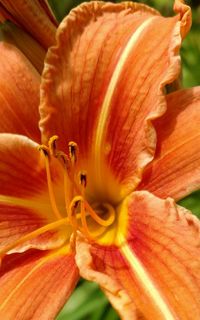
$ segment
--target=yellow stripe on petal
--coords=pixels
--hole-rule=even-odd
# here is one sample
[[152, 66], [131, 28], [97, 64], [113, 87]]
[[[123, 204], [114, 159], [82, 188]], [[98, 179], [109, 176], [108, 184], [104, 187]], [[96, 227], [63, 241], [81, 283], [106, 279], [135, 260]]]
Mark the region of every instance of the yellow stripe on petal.
[[11, 292], [0, 306], [0, 312], [2, 311], [9, 302], [11, 298], [12, 298], [25, 282], [29, 281], [28, 280], [39, 268], [50, 260], [57, 257], [64, 255], [69, 254], [69, 246], [65, 246], [60, 249], [55, 251], [44, 257], [36, 264], [18, 284]]
[[163, 317], [160, 319], [173, 320], [177, 319], [177, 318], [173, 312], [172, 312], [164, 299], [164, 298], [157, 288], [155, 284], [148, 273], [145, 269], [142, 264], [137, 257], [130, 248], [128, 244], [125, 239], [121, 236], [120, 240], [122, 244], [120, 248], [120, 251], [123, 256], [128, 263], [131, 269], [131, 270], [139, 281], [141, 286], [142, 286], [147, 295], [148, 295], [155, 305], [155, 307], [159, 310], [160, 314]]
[[15, 255], [7, 256], [2, 264], [0, 282], [0, 319], [21, 319], [23, 318], [35, 320], [40, 319], [54, 319], [71, 293], [78, 279], [78, 271], [75, 264], [73, 255], [69, 253], [69, 247], [66, 246], [57, 251], [54, 251], [49, 254], [39, 251], [26, 252], [21, 255]]
[[109, 108], [111, 103], [112, 97], [116, 88], [119, 78], [124, 66], [127, 59], [129, 55], [136, 45], [138, 40], [141, 36], [141, 35], [155, 19], [155, 17], [150, 17], [140, 25], [136, 31], [131, 37], [123, 51], [121, 56], [114, 71], [105, 96], [102, 106], [97, 127], [94, 148], [95, 148], [94, 152], [95, 160], [95, 166], [97, 173], [97, 177], [100, 182], [101, 178], [100, 174], [102, 165], [102, 148], [104, 139], [106, 132], [105, 128], [107, 124], [108, 118]]

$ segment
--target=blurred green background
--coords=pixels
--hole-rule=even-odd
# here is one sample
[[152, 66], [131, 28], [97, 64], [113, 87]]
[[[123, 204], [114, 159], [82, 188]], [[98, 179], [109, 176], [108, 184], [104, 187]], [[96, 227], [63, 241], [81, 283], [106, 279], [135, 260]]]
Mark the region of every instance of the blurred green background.
[[[68, 302], [58, 316], [56, 320], [115, 320], [119, 319], [116, 313], [111, 307], [103, 293], [101, 292], [96, 284], [81, 280]], [[181, 52], [183, 67], [182, 81], [184, 87], [190, 87], [200, 84], [200, 0], [188, 0], [187, 3], [192, 7], [193, 15], [193, 23], [191, 31], [185, 40]], [[48, 0], [58, 20], [61, 21], [64, 16], [74, 7], [85, 1], [75, 0]], [[168, 16], [173, 15], [173, 0], [145, 0], [141, 1], [135, 1], [145, 3], [159, 10], [163, 15]], [[200, 190], [187, 197], [178, 203], [191, 210], [195, 214], [200, 217]], [[110, 1], [115, 3], [121, 1]]]

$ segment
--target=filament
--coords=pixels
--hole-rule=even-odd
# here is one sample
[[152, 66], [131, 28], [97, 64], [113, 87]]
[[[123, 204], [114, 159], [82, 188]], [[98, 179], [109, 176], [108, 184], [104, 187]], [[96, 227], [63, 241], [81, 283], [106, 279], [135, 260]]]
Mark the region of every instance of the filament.
[[114, 208], [110, 205], [106, 203], [103, 203], [103, 208], [104, 206], [107, 210], [108, 208], [109, 216], [107, 219], [104, 219], [100, 218], [88, 203], [89, 202], [85, 202], [85, 205], [88, 210], [88, 211], [91, 216], [96, 222], [102, 226], [107, 227], [111, 225], [114, 222], [115, 218], [115, 212]]
[[[50, 138], [47, 146], [41, 145], [39, 149], [42, 150], [45, 160], [47, 181], [50, 201], [55, 217], [59, 220], [58, 222], [63, 220], [60, 212], [58, 209], [54, 192], [50, 168], [50, 156], [54, 157], [61, 162], [64, 171], [63, 175], [64, 181], [64, 196], [68, 222], [73, 229], [75, 236], [78, 229], [89, 238], [93, 239], [101, 235], [105, 232], [107, 227], [111, 226], [115, 220], [115, 210], [109, 203], [103, 203], [100, 207], [100, 213], [106, 213], [106, 218], [104, 219], [93, 209], [85, 199], [86, 188], [87, 184], [87, 172], [83, 171], [78, 172], [80, 173], [76, 177], [76, 165], [78, 158], [78, 145], [72, 141], [68, 143], [69, 151], [68, 155], [61, 151], [57, 150], [57, 144], [58, 136], [55, 135]], [[88, 216], [98, 224], [98, 228], [94, 231], [89, 231]]]
[[[107, 219], [103, 219], [98, 216], [88, 203], [82, 196], [75, 196], [71, 203], [71, 207], [69, 216], [69, 220], [73, 226], [75, 224], [75, 220], [81, 219], [82, 227], [82, 228], [78, 226], [77, 221], [76, 224], [76, 228], [80, 230], [81, 232], [85, 233], [88, 238], [94, 238], [99, 236], [103, 234], [108, 226], [109, 226], [114, 222], [115, 218], [115, 212], [113, 207], [107, 203], [103, 204], [103, 207], [107, 209], [109, 213], [109, 217]], [[87, 216], [91, 216], [95, 222], [96, 222], [102, 227], [99, 227], [97, 231], [92, 232], [89, 230], [87, 220]], [[74, 211], [78, 204], [80, 204], [80, 213], [75, 213]]]
[[46, 150], [46, 147], [42, 145], [41, 147], [40, 145], [40, 150], [44, 151], [43, 152], [44, 157], [45, 161], [46, 170], [47, 180], [49, 195], [51, 205], [56, 218], [58, 219], [62, 219], [62, 216], [57, 207], [54, 193], [52, 183], [50, 170], [49, 159], [49, 155]]

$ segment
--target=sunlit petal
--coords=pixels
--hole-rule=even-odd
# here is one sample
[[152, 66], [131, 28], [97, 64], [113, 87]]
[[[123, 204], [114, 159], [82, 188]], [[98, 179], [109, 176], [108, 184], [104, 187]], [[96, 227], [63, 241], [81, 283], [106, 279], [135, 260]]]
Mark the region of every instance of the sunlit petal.
[[1, 59], [0, 70], [0, 106], [1, 104], [0, 113], [0, 132], [17, 133], [26, 135], [39, 143], [40, 140], [40, 133], [38, 127], [39, 113], [38, 115], [39, 93], [40, 77], [38, 73], [35, 69], [22, 53], [14, 46], [8, 43], [0, 42]]
[[[48, 192], [48, 188], [46, 178], [46, 172], [44, 163], [37, 148], [37, 144], [25, 137], [8, 134], [0, 134], [0, 220], [0, 227], [1, 231], [0, 238], [0, 256], [2, 255], [1, 251], [11, 245], [11, 249], [16, 250], [15, 246], [12, 248], [12, 244], [22, 237], [50, 223], [53, 223], [57, 218], [54, 214], [51, 205]], [[17, 245], [17, 251], [21, 251], [29, 247], [38, 247], [42, 249], [59, 246], [69, 235], [67, 230], [63, 230], [61, 225], [61, 228], [54, 229], [34, 237], [28, 237], [28, 239]], [[61, 195], [60, 205], [64, 210], [64, 199], [62, 203], [62, 192]], [[54, 180], [56, 186], [56, 172], [54, 172]]]
[[[81, 275], [87, 279], [98, 282], [110, 299], [114, 306], [120, 313], [122, 319], [133, 319], [132, 312], [136, 312], [137, 317], [143, 319], [176, 319], [184, 320], [192, 318], [196, 320], [200, 319], [200, 278], [199, 274], [200, 262], [199, 255], [200, 251], [199, 247], [200, 239], [200, 224], [197, 218], [184, 208], [177, 206], [172, 199], [162, 200], [147, 192], [134, 192], [124, 203], [121, 208], [125, 220], [128, 214], [129, 225], [126, 233], [122, 233], [120, 225], [118, 231], [118, 245], [109, 246], [105, 246], [90, 244], [84, 241], [83, 237], [79, 239], [79, 245], [77, 245], [77, 253], [76, 260], [80, 270]], [[126, 304], [122, 297], [126, 298]]]
[[[81, 158], [90, 171], [93, 181], [91, 189], [104, 185], [106, 190], [112, 187], [107, 178], [108, 170], [121, 185], [121, 189], [115, 197], [119, 199], [124, 194], [135, 188], [139, 181], [142, 169], [153, 157], [156, 142], [155, 133], [151, 124], [151, 120], [160, 116], [166, 110], [166, 104], [163, 94], [163, 88], [165, 84], [173, 82], [178, 76], [180, 69], [180, 58], [178, 53], [181, 42], [181, 25], [187, 15], [191, 15], [188, 8], [185, 14], [171, 18], [163, 18], [155, 11], [148, 7], [139, 4], [127, 3], [115, 4], [99, 2], [91, 2], [82, 5], [72, 11], [59, 26], [57, 36], [57, 45], [51, 49], [47, 56], [46, 65], [43, 75], [41, 102], [41, 120], [40, 125], [45, 142], [54, 134], [59, 135], [62, 149], [67, 149], [66, 143], [72, 140], [78, 143]], [[186, 28], [190, 27], [189, 21]]]
[[146, 189], [160, 197], [164, 198], [168, 196], [178, 200], [184, 197], [190, 193], [200, 188], [200, 103], [200, 87], [196, 87], [196, 88], [177, 91], [167, 96], [168, 110], [164, 116], [155, 123], [158, 139], [156, 155], [153, 161], [144, 172], [143, 179], [139, 189]]
[[36, 320], [40, 319], [45, 320], [54, 319], [76, 285], [78, 278], [78, 272], [75, 264], [73, 255], [68, 252], [66, 248], [52, 253], [37, 251], [29, 251], [23, 254], [16, 254], [5, 258], [2, 264], [0, 272], [0, 318], [9, 320], [14, 319], [19, 320], [23, 318], [28, 319]]

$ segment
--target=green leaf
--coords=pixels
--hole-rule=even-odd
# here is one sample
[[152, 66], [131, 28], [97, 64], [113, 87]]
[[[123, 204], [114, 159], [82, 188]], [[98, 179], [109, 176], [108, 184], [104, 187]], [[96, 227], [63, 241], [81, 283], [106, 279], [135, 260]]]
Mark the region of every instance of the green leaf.
[[[63, 320], [67, 319], [74, 320], [84, 320], [82, 319], [100, 320], [104, 319], [104, 313], [106, 309], [110, 310], [110, 307], [106, 297], [104, 295], [98, 288], [97, 284], [90, 282], [82, 280], [72, 295], [68, 302], [64, 307], [60, 314], [58, 315], [57, 320]], [[114, 311], [110, 312], [116, 316], [110, 319], [118, 319], [118, 317]]]
[[179, 201], [178, 204], [192, 211], [192, 213], [196, 215], [199, 219], [200, 217], [200, 190], [198, 191], [197, 191], [185, 198]]

